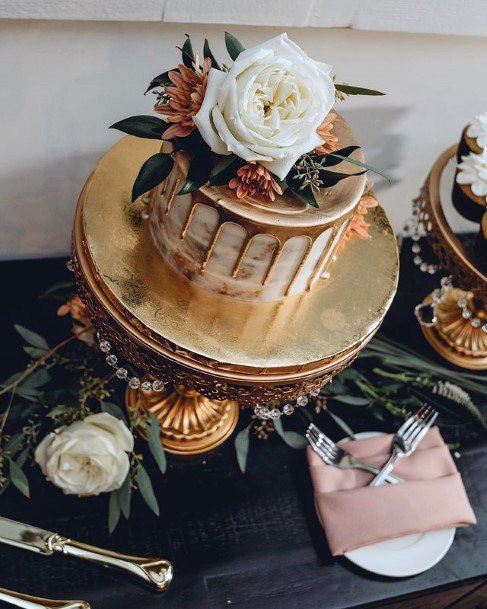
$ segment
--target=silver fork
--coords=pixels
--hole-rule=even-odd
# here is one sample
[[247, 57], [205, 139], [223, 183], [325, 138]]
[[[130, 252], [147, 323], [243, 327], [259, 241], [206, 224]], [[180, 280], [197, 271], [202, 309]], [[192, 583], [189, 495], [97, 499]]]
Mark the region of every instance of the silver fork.
[[[315, 425], [311, 423], [306, 433], [307, 439], [313, 449], [326, 464], [344, 469], [362, 469], [376, 475], [380, 472], [380, 468], [374, 466], [357, 459], [344, 449], [335, 443], [329, 438]], [[401, 479], [389, 474], [386, 478], [387, 482], [395, 483], [402, 482]]]
[[371, 481], [370, 486], [380, 486], [385, 480], [392, 470], [397, 460], [401, 458], [410, 456], [416, 449], [428, 431], [434, 423], [438, 415], [437, 411], [431, 407], [425, 404], [416, 414], [408, 418], [395, 434], [394, 438], [392, 455], [375, 478]]

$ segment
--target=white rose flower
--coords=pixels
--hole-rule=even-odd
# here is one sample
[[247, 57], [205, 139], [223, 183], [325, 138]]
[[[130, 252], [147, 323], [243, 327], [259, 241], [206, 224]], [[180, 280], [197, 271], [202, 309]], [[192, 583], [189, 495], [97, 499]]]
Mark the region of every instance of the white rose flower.
[[264, 43], [242, 52], [237, 58], [228, 73], [213, 69], [209, 73], [206, 92], [201, 108], [193, 119], [203, 138], [215, 153], [223, 155], [234, 153], [247, 161], [257, 161], [282, 180], [298, 158], [324, 142], [315, 132], [335, 102], [335, 87], [330, 76], [331, 66], [310, 59], [285, 33]]
[[133, 450], [134, 444], [133, 436], [123, 422], [107, 413], [98, 413], [87, 417], [82, 421], [75, 422], [68, 426], [61, 427], [46, 436], [36, 448], [35, 459], [48, 479], [63, 490], [65, 494], [74, 494], [82, 496], [97, 495], [102, 492], [109, 492], [121, 487], [129, 471], [129, 459], [127, 453]]

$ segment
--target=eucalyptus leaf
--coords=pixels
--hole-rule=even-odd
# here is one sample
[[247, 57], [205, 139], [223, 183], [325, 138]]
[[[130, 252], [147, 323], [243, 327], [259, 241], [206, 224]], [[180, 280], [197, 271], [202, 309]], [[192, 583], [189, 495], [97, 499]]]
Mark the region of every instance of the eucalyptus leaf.
[[181, 188], [177, 194], [180, 195], [191, 193], [207, 183], [209, 180], [213, 165], [211, 155], [208, 149], [208, 152], [195, 156], [192, 160], [185, 181]]
[[66, 289], [72, 290], [75, 288], [75, 284], [71, 281], [63, 281], [55, 283], [51, 286], [44, 292], [43, 296], [46, 296], [61, 290], [68, 290]]
[[211, 178], [215, 177], [224, 170], [228, 168], [231, 164], [237, 161], [238, 157], [233, 154], [228, 155], [218, 155], [216, 163], [215, 163], [211, 173]]
[[218, 173], [215, 172], [216, 166], [214, 169], [212, 175], [210, 179], [210, 186], [218, 186], [227, 185], [230, 180], [237, 175], [238, 169], [245, 164], [245, 161], [234, 155], [230, 155], [233, 156], [231, 163], [226, 164], [222, 161], [222, 169], [218, 171]]
[[130, 518], [131, 499], [132, 493], [132, 483], [130, 473], [126, 478], [124, 482], [118, 491], [118, 498], [121, 510], [127, 520]]
[[286, 431], [283, 429], [282, 422], [279, 418], [274, 421], [274, 426], [277, 433], [287, 445], [294, 449], [300, 450], [305, 448], [308, 443], [305, 437], [293, 431]]
[[243, 46], [237, 38], [228, 32], [225, 32], [225, 43], [228, 53], [233, 61], [235, 61], [241, 52], [245, 50]]
[[159, 420], [151, 411], [149, 414], [149, 421], [146, 427], [147, 439], [149, 448], [162, 474], [165, 474], [167, 467], [167, 462], [166, 457], [161, 440], [161, 432]]
[[8, 453], [11, 458], [22, 448], [23, 444], [23, 433], [18, 433], [13, 435], [5, 445], [4, 450]]
[[138, 488], [143, 498], [151, 510], [158, 516], [160, 515], [158, 503], [155, 495], [151, 481], [147, 472], [141, 463], [137, 466], [136, 479]]
[[113, 533], [116, 528], [119, 521], [121, 512], [121, 508], [119, 500], [118, 491], [116, 490], [110, 493], [108, 513], [108, 522], [109, 534]]
[[34, 359], [38, 359], [48, 353], [48, 350], [30, 346], [31, 345], [25, 345], [23, 349], [30, 357]]
[[119, 405], [109, 402], [104, 401], [100, 401], [100, 405], [102, 412], [105, 412], [113, 416], [118, 419], [122, 420], [126, 425], [127, 421], [123, 411]]
[[36, 389], [48, 383], [51, 379], [51, 377], [45, 368], [41, 367], [25, 378], [18, 387], [24, 390]]
[[351, 86], [346, 84], [341, 84], [335, 83], [335, 88], [339, 91], [347, 95], [355, 95], [378, 96], [382, 96], [386, 94], [376, 90], [372, 90], [367, 88]]
[[133, 186], [132, 193], [132, 202], [145, 193], [163, 182], [170, 173], [174, 165], [174, 161], [171, 155], [163, 153], [156, 153], [147, 160], [142, 166]]
[[205, 38], [203, 50], [203, 54], [205, 59], [210, 57], [211, 63], [211, 67], [213, 68], [221, 71], [221, 69], [210, 48], [208, 40]]
[[49, 345], [43, 337], [36, 333], [20, 325], [14, 324], [15, 329], [26, 342], [32, 346], [35, 347], [47, 350], [49, 350]]
[[250, 426], [248, 426], [240, 431], [237, 435], [235, 439], [235, 447], [238, 464], [240, 469], [243, 474], [246, 470], [250, 439], [249, 434], [250, 430]]
[[13, 484], [25, 497], [30, 498], [29, 483], [27, 478], [21, 467], [13, 459], [8, 459], [9, 465], [10, 478]]
[[115, 123], [108, 128], [112, 129], [116, 129], [133, 136], [149, 139], [154, 139], [161, 140], [163, 134], [169, 126], [164, 120], [150, 115], [137, 115], [122, 120]]

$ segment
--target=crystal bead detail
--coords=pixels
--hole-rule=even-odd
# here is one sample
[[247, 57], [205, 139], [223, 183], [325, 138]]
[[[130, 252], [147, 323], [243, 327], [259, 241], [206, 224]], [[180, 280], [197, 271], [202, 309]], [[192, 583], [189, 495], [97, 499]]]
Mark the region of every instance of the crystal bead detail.
[[150, 392], [152, 389], [152, 383], [149, 381], [144, 381], [141, 386], [142, 391], [146, 392]]
[[291, 404], [286, 404], [283, 408], [283, 413], [287, 415], [289, 415], [293, 414], [294, 410], [294, 406]]
[[117, 363], [117, 356], [113, 354], [108, 354], [106, 357], [106, 362], [111, 366], [115, 366]]
[[152, 385], [153, 389], [155, 392], [159, 392], [163, 390], [164, 388], [164, 383], [160, 380], [155, 380]]
[[281, 412], [276, 408], [275, 408], [270, 411], [270, 417], [275, 420], [280, 418], [281, 416]]
[[118, 368], [115, 374], [116, 374], [117, 378], [121, 380], [125, 380], [126, 379], [128, 375], [128, 371], [124, 368]]
[[479, 318], [475, 317], [471, 320], [471, 325], [475, 328], [476, 328], [480, 327], [481, 323], [481, 321]]
[[421, 247], [418, 243], [414, 243], [411, 248], [413, 253], [417, 254], [421, 251]]
[[139, 379], [136, 377], [132, 377], [129, 382], [129, 384], [130, 388], [134, 389], [138, 389], [139, 388], [141, 383]]
[[99, 347], [102, 352], [107, 353], [110, 351], [111, 347], [110, 343], [108, 341], [104, 340], [102, 340], [99, 345]]
[[297, 405], [300, 406], [306, 406], [308, 402], [308, 398], [305, 396], [299, 396], [296, 401]]

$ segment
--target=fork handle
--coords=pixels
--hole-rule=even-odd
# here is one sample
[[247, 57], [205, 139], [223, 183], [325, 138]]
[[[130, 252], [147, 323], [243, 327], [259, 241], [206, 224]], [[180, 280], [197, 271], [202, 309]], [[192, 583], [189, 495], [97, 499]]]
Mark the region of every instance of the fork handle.
[[369, 486], [375, 487], [377, 486], [381, 486], [392, 470], [399, 456], [398, 453], [394, 452], [386, 463], [372, 481], [371, 481]]
[[[371, 473], [377, 475], [381, 472], [380, 468], [374, 466], [359, 460], [355, 459], [353, 461], [354, 466], [363, 470]], [[389, 483], [396, 484], [404, 481], [400, 478], [391, 474], [386, 474], [385, 479]]]

